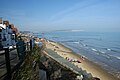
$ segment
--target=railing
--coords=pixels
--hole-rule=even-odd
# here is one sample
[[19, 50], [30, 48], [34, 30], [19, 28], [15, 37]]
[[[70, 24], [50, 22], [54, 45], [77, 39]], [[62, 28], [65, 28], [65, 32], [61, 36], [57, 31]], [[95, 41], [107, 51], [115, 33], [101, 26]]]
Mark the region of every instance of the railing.
[[[31, 51], [33, 47], [32, 40], [29, 40], [31, 41], [23, 44], [23, 42], [21, 45], [17, 45], [17, 47], [11, 50], [8, 48], [4, 48], [2, 49], [3, 53], [0, 53], [0, 58], [1, 59], [2, 59], [1, 56], [4, 56], [6, 58], [4, 60], [6, 61], [2, 61], [0, 60], [0, 68], [0, 70], [3, 65], [5, 66], [6, 65], [6, 71], [2, 76], [0, 71], [0, 80], [11, 80], [13, 72], [17, 71], [24, 60], [26, 56], [26, 52], [27, 53]], [[11, 52], [15, 50], [16, 50], [18, 51], [14, 53], [16, 53], [16, 57], [11, 59]], [[14, 61], [15, 58], [20, 58], [16, 60], [19, 60], [17, 61], [16, 61], [16, 65], [12, 67], [11, 64], [12, 59]], [[5, 67], [3, 67], [3, 71], [5, 68]]]

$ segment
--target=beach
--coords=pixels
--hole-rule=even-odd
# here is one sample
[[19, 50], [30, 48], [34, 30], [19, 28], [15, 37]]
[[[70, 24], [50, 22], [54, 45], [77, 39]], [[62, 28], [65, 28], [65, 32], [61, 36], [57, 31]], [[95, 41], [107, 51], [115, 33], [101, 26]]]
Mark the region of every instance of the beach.
[[[47, 41], [46, 44], [46, 48], [54, 50], [56, 53], [57, 51], [57, 54], [66, 59], [71, 60], [69, 61], [80, 68], [82, 68], [82, 70], [86, 70], [88, 72], [86, 73], [91, 73], [93, 77], [97, 77], [101, 79], [99, 80], [120, 80], [118, 79], [111, 74], [109, 73], [100, 66], [89, 60], [85, 57], [78, 54], [73, 51], [65, 46], [59, 43], [51, 41]], [[75, 61], [70, 61], [73, 60]]]

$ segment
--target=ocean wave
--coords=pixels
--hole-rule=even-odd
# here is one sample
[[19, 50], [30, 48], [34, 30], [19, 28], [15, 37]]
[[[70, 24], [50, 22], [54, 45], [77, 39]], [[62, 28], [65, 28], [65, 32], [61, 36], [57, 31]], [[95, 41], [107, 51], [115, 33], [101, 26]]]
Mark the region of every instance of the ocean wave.
[[71, 32], [80, 32], [85, 30], [71, 30]]
[[111, 51], [120, 53], [120, 51], [112, 49], [111, 50]]
[[102, 56], [106, 57], [108, 59], [112, 58], [108, 55], [102, 54]]
[[120, 52], [120, 51], [114, 49], [106, 48], [102, 48], [105, 50], [115, 52]]
[[51, 38], [60, 38], [58, 36], [54, 36]]
[[120, 56], [110, 55], [111, 56], [115, 58], [120, 60]]
[[119, 60], [120, 60], [120, 56], [115, 55], [107, 54], [110, 58], [115, 58]]
[[109, 48], [100, 48], [106, 50], [111, 51], [111, 49]]
[[63, 42], [79, 42], [76, 40], [63, 40], [65, 41], [60, 41]]
[[107, 48], [108, 51], [111, 51], [111, 49]]
[[98, 51], [98, 50], [94, 48], [91, 49], [96, 52]]
[[115, 57], [118, 59], [120, 59], [120, 57], [118, 56]]
[[100, 52], [104, 54], [107, 52], [101, 51]]
[[70, 42], [74, 44], [78, 44], [82, 47], [86, 47], [87, 49], [87, 45], [80, 41], [68, 41], [66, 42]]
[[[97, 50], [93, 48], [92, 50], [96, 52], [97, 53], [99, 53], [99, 55], [103, 56], [109, 59], [115, 57], [113, 58], [120, 59], [120, 56], [111, 55], [106, 52], [101, 50]], [[113, 50], [108, 48], [108, 49], [106, 50], [111, 51]]]
[[108, 59], [112, 58], [108, 55], [108, 53], [107, 55], [105, 51], [94, 49], [96, 48], [91, 48], [92, 52], [93, 50], [95, 54], [102, 56]]
[[72, 42], [78, 44], [80, 43], [78, 42]]
[[72, 43], [79, 44], [83, 45], [84, 44], [79, 41], [75, 40], [68, 40], [66, 41], [60, 41], [63, 42], [68, 42]]

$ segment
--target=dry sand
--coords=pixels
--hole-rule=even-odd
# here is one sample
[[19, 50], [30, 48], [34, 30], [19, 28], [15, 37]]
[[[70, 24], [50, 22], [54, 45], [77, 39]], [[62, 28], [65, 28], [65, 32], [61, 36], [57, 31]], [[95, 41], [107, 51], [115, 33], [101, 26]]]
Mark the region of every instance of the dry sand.
[[92, 62], [85, 58], [86, 59], [81, 58], [81, 56], [74, 52], [70, 49], [66, 47], [59, 43], [55, 42], [51, 41], [53, 42], [46, 42], [46, 47], [55, 51], [56, 52], [58, 52], [56, 53], [65, 58], [67, 57], [77, 59], [81, 61], [81, 63], [73, 62], [71, 63], [73, 63], [77, 66], [83, 69], [84, 70], [85, 70], [89, 73], [91, 73], [93, 77], [97, 77], [101, 79], [99, 80], [120, 80], [114, 77], [114, 76], [110, 74], [105, 70], [96, 64]]

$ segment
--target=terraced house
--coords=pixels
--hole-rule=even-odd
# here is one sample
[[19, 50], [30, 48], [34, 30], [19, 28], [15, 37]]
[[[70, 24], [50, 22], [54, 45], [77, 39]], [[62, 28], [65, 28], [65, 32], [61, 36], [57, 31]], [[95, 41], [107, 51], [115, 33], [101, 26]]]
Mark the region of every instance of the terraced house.
[[13, 24], [9, 24], [9, 21], [4, 21], [0, 20], [0, 49], [6, 48], [6, 47], [11, 49], [11, 48], [15, 47], [16, 44], [15, 39], [15, 35], [17, 31], [17, 29], [16, 27], [15, 29]]

